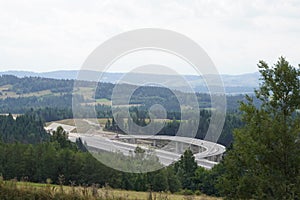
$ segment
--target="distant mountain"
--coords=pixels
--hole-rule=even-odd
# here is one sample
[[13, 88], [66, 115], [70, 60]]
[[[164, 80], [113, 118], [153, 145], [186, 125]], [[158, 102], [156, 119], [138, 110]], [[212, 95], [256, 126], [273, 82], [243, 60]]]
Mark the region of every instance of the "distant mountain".
[[74, 79], [77, 77], [78, 71], [79, 70], [60, 70], [58, 71], [45, 72], [37, 73], [39, 72], [25, 71], [8, 71], [0, 72], [0, 75], [4, 75], [4, 74], [17, 76], [17, 77], [21, 78], [26, 77], [40, 77], [45, 78], [62, 79]]
[[[258, 88], [259, 78], [259, 72], [251, 73], [237, 75], [221, 75], [223, 82], [225, 87], [226, 93], [230, 94], [253, 93], [254, 88]], [[144, 74], [126, 74], [126, 80], [133, 80], [135, 81], [130, 83], [144, 83], [147, 79], [149, 83], [153, 80], [153, 82], [163, 82], [167, 85], [171, 85], [176, 89], [186, 91], [186, 84], [181, 83], [176, 76], [170, 75]], [[43, 72], [40, 73], [28, 71], [10, 71], [0, 72], [0, 75], [6, 74], [13, 75], [20, 77], [38, 77], [60, 79], [77, 79], [78, 70], [59, 70], [61, 71]], [[122, 78], [125, 74], [123, 73], [103, 73], [95, 71], [84, 71], [87, 77], [100, 77], [101, 73], [102, 75], [101, 80], [104, 82], [115, 83]], [[184, 78], [191, 86], [195, 91], [200, 92], [208, 92], [205, 81], [202, 77], [194, 75], [185, 75]], [[88, 78], [84, 80], [89, 80]]]

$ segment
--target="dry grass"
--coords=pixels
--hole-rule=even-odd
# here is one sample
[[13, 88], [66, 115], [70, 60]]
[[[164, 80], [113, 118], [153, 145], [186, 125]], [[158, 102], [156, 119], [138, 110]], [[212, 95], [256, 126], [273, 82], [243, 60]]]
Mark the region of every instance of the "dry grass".
[[91, 87], [76, 87], [78, 88], [74, 88], [73, 92], [74, 94], [78, 94], [82, 95], [85, 99], [89, 100], [93, 100], [94, 92], [95, 94], [95, 89]]
[[[75, 126], [75, 122], [74, 119], [63, 119], [65, 120], [54, 121], [46, 123], [47, 126], [54, 122], [67, 125], [74, 126]], [[104, 126], [107, 121], [107, 118], [99, 118], [101, 119], [97, 119], [97, 120], [101, 126]], [[75, 119], [76, 121], [76, 123], [82, 121], [84, 122], [82, 123], [87, 123], [82, 120], [84, 119]], [[95, 121], [95, 119], [91, 119], [91, 121]], [[112, 120], [111, 117], [110, 120]]]
[[23, 97], [38, 96], [42, 96], [54, 94], [55, 93], [53, 93], [49, 90], [44, 90], [37, 92], [28, 93], [24, 94], [18, 94], [12, 91], [8, 91], [6, 90], [10, 90], [12, 86], [10, 85], [5, 85], [0, 87], [0, 91], [2, 94], [1, 96], [0, 94], [0, 99], [4, 99], [8, 97], [14, 98]]
[[[100, 125], [105, 126], [106, 123], [108, 119], [106, 118], [99, 118], [98, 121]], [[108, 118], [110, 119], [111, 122], [112, 120], [112, 118]]]
[[10, 91], [12, 89], [12, 85], [2, 85], [4, 86], [0, 86], [0, 91], [2, 94], [1, 96], [0, 94], [0, 99], [4, 99], [8, 97], [13, 98], [26, 97], [30, 97], [34, 96], [39, 97], [51, 95], [56, 96], [58, 96], [63, 95], [68, 93], [59, 93], [61, 92], [55, 93], [51, 92], [51, 90], [42, 90], [37, 92], [33, 92], [22, 94], [17, 94], [16, 92]]
[[65, 120], [55, 121], [57, 123], [73, 126], [75, 126], [75, 124], [74, 119], [63, 119]]
[[[21, 189], [38, 190], [48, 190], [54, 193], [58, 193], [62, 191], [67, 194], [76, 194], [87, 199], [96, 199], [95, 197], [102, 199], [106, 199], [137, 200], [141, 200], [146, 199], [144, 200], [150, 199], [150, 192], [142, 192], [114, 189], [107, 187], [98, 188], [97, 186], [87, 187], [79, 186], [73, 187], [75, 186], [62, 186], [50, 184], [31, 183], [27, 182], [17, 182], [17, 187]], [[204, 195], [187, 195], [171, 194], [167, 192], [152, 192], [151, 195], [153, 200], [217, 200], [222, 198], [211, 197]]]
[[[67, 125], [74, 126], [75, 126], [75, 124], [74, 119], [66, 119], [62, 120], [49, 122], [46, 123], [46, 127], [47, 126], [54, 122]], [[91, 121], [93, 121], [97, 120], [102, 127], [104, 127], [106, 123], [108, 118], [97, 118], [99, 119], [90, 118]], [[165, 119], [156, 119], [153, 121], [157, 122], [161, 122], [161, 123], [165, 122], [169, 122], [173, 120]], [[75, 119], [77, 124], [79, 121], [79, 123], [83, 122], [81, 123], [87, 123], [82, 120], [84, 119]], [[149, 122], [148, 118], [147, 120], [146, 118], [146, 122]], [[109, 117], [110, 121], [112, 121], [111, 117], [110, 119]], [[125, 121], [128, 119], [124, 119]]]

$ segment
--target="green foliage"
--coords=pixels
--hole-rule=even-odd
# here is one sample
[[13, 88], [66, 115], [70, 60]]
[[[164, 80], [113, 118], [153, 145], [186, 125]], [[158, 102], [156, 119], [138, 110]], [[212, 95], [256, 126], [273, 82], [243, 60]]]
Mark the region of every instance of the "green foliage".
[[198, 167], [192, 152], [190, 149], [186, 150], [177, 163], [175, 163], [175, 169], [180, 180], [182, 187], [182, 188], [187, 189], [194, 190], [196, 189], [195, 180], [194, 182], [195, 174], [195, 173]]
[[43, 108], [39, 108], [27, 110], [25, 114], [30, 115], [37, 116], [39, 117], [45, 122], [57, 121], [60, 120], [73, 118], [72, 108], [67, 108], [49, 107], [45, 107]]
[[[74, 148], [74, 146], [65, 145], [64, 137], [62, 131], [58, 128], [56, 135], [60, 132], [61, 136], [53, 136], [52, 141], [33, 145], [21, 144], [20, 143], [12, 144], [0, 143], [0, 173], [3, 174], [5, 179], [9, 179], [16, 178], [21, 181], [25, 176], [27, 180], [34, 182], [51, 182], [58, 184], [88, 185], [97, 184], [101, 186], [109, 185], [115, 188], [122, 188], [127, 190], [148, 191], [163, 191], [178, 192], [183, 188], [189, 190], [200, 190], [205, 193], [209, 187], [208, 180], [207, 171], [197, 167], [190, 151], [187, 151], [178, 163], [154, 172], [138, 174], [126, 173], [116, 171], [106, 166], [99, 162], [87, 152], [82, 152]], [[116, 165], [120, 164], [120, 155], [108, 152], [108, 156], [114, 160]], [[154, 161], [149, 160], [149, 162], [143, 157], [144, 164], [149, 166], [153, 165]], [[126, 163], [122, 157], [122, 164]]]
[[[42, 108], [50, 107], [54, 108], [65, 109], [65, 108], [70, 109], [72, 104], [72, 94], [64, 94], [59, 96], [55, 95], [39, 96], [19, 97], [15, 98], [11, 97], [8, 97], [4, 99], [0, 99], [0, 112], [3, 113], [17, 113], [21, 114], [25, 113], [31, 109], [29, 108], [37, 108], [35, 109]], [[83, 98], [81, 95], [75, 95], [77, 99], [78, 97], [82, 102]]]
[[23, 94], [32, 92], [36, 92], [44, 90], [50, 90], [53, 92], [68, 92], [72, 91], [73, 87], [73, 81], [69, 80], [65, 80], [53, 81], [54, 79], [35, 77], [29, 77], [19, 78], [12, 75], [2, 75], [0, 81], [0, 85], [8, 85], [8, 84], [12, 85], [11, 91], [13, 91], [19, 94]]
[[86, 146], [86, 143], [84, 144], [81, 138], [76, 138], [76, 141], [75, 142], [78, 149], [83, 152], [88, 152], [88, 150]]
[[[11, 87], [2, 92], [15, 92], [20, 97], [11, 97], [0, 99], [0, 112], [22, 113], [26, 112], [30, 108], [43, 108], [47, 107], [56, 108], [71, 108], [72, 103], [71, 99], [73, 90], [74, 80], [63, 80], [35, 77], [30, 77], [20, 78], [10, 75], [2, 75], [0, 78], [0, 86], [10, 85]], [[133, 94], [129, 104], [138, 104], [143, 106], [148, 109], [155, 104], [161, 104], [169, 112], [167, 117], [171, 120], [174, 116], [177, 120], [180, 115], [180, 106], [177, 98], [170, 89], [161, 87], [143, 86], [137, 89]], [[98, 87], [96, 89], [95, 98], [99, 99], [103, 98], [107, 99], [111, 99], [112, 92], [115, 85], [111, 83], [98, 83]], [[233, 96], [227, 96], [227, 107], [229, 111], [234, 111], [239, 107], [237, 102], [243, 100], [243, 95], [235, 95]], [[197, 93], [196, 95], [199, 101], [200, 108], [211, 108], [210, 95], [206, 93]], [[182, 101], [188, 104], [190, 96], [194, 94], [185, 93], [177, 91], [177, 94]], [[50, 90], [51, 94], [40, 96], [31, 96], [25, 97], [25, 94], [40, 92], [46, 90]], [[90, 87], [94, 84], [86, 81], [79, 81], [78, 84], [82, 87]], [[97, 114], [100, 117], [112, 117], [107, 115], [109, 112], [101, 112], [105, 109], [101, 109]], [[135, 88], [136, 86], [124, 84], [120, 87], [125, 87], [124, 91], [128, 91], [128, 88]], [[77, 98], [84, 99], [79, 94]]]
[[34, 145], [18, 144], [6, 144], [2, 143], [0, 146], [0, 162], [1, 160], [0, 169], [5, 179], [28, 177], [29, 180], [35, 182], [45, 182], [49, 178], [55, 182], [53, 183], [59, 183], [58, 177], [63, 174], [65, 178], [65, 183], [67, 184], [71, 181], [76, 181], [77, 184], [87, 184], [98, 183], [104, 186], [105, 182], [114, 183], [111, 181], [113, 171], [103, 165], [93, 158], [90, 154], [77, 151], [72, 148], [61, 148], [58, 142], [52, 142], [50, 143], [42, 143]]
[[225, 173], [224, 168], [223, 162], [221, 161], [222, 162], [214, 166], [211, 170], [207, 170], [201, 167], [198, 167], [195, 173], [195, 180], [196, 188], [197, 188], [203, 193], [209, 195], [220, 196], [220, 192], [218, 188], [217, 187], [218, 182], [218, 178]]
[[113, 117], [111, 122], [110, 119], [107, 119], [107, 121], [105, 125], [105, 130], [116, 132], [123, 132], [119, 127], [115, 121], [115, 120]]
[[[90, 153], [79, 151], [74, 144], [65, 143], [65, 133], [58, 128], [51, 141], [33, 145], [22, 144], [18, 143], [12, 144], [0, 143], [0, 174], [3, 174], [4, 178], [8, 180], [14, 178], [20, 180], [26, 177], [27, 180], [34, 182], [43, 182], [51, 180], [57, 184], [64, 184], [68, 185], [71, 182], [77, 185], [88, 185], [97, 184], [101, 186], [109, 185], [115, 188], [121, 188], [133, 190], [146, 191], [151, 188], [154, 191], [168, 191], [175, 192], [180, 189], [180, 185], [174, 170], [168, 168], [149, 173], [139, 174], [122, 173], [112, 169], [104, 165], [95, 159]], [[135, 164], [142, 164], [146, 167], [150, 167], [158, 162], [151, 157], [131, 160], [127, 160], [130, 162], [138, 162]], [[116, 165], [121, 164], [126, 164], [126, 160], [124, 160], [124, 156], [120, 157], [121, 155], [113, 153], [108, 153], [107, 157], [113, 159]]]
[[[67, 140], [67, 135], [61, 128], [55, 131], [49, 142], [49, 135], [44, 134], [43, 122], [48, 121], [64, 119], [73, 117], [71, 107], [73, 81], [37, 78], [30, 77], [26, 78], [19, 78], [11, 76], [1, 76], [0, 81], [0, 86], [8, 84], [12, 85], [11, 91], [23, 94], [45, 90], [51, 90], [53, 94], [42, 96], [36, 96], [0, 99], [0, 112], [27, 113], [15, 121], [11, 117], [5, 118], [0, 118], [0, 134], [4, 143], [0, 143], [0, 171], [6, 179], [28, 177], [30, 181], [43, 182], [50, 178], [55, 183], [60, 183], [58, 177], [64, 174], [64, 185], [71, 181], [77, 184], [98, 184], [103, 185], [108, 184], [117, 188], [140, 190], [168, 191], [175, 192], [183, 188], [189, 191], [200, 190], [204, 193], [218, 195], [215, 178], [224, 171], [215, 167], [211, 172], [198, 167], [191, 152], [186, 152], [177, 164], [171, 166], [153, 173], [137, 174], [122, 173], [111, 169], [100, 163], [89, 154], [79, 138], [76, 142], [77, 147]], [[130, 101], [131, 104], [140, 104], [141, 106], [129, 108], [135, 123], [143, 127], [149, 123], [148, 109], [154, 104], [161, 104], [166, 108], [169, 121], [158, 134], [169, 135], [175, 135], [181, 122], [188, 130], [193, 128], [194, 120], [184, 120], [180, 122], [180, 109], [178, 101], [173, 93], [168, 88], [150, 87], [140, 87], [133, 95]], [[235, 111], [237, 100], [243, 100], [243, 96], [227, 96], [227, 102], [232, 112], [227, 115], [224, 128], [219, 143], [230, 146], [232, 139], [232, 130], [242, 125], [238, 115]], [[111, 107], [103, 105], [94, 106], [98, 117], [111, 119], [105, 126], [106, 130], [121, 131], [112, 117]], [[209, 110], [202, 109], [200, 115], [200, 125], [196, 137], [204, 138], [208, 128], [211, 114]], [[106, 83], [99, 83], [96, 93], [96, 98], [103, 98], [110, 99], [114, 84]], [[201, 108], [210, 108], [210, 96], [206, 94], [196, 94]], [[113, 159], [116, 165], [124, 164], [118, 154], [108, 154], [108, 159]], [[133, 160], [138, 164], [151, 166], [144, 158], [143, 153], [139, 153], [142, 158]], [[190, 94], [178, 92], [183, 101], [188, 101]], [[82, 108], [81, 117], [89, 116], [86, 112], [88, 105]], [[4, 144], [8, 142], [34, 143], [34, 145], [14, 144]], [[77, 95], [79, 99], [83, 102], [83, 96]], [[153, 156], [152, 164], [158, 161]], [[81, 84], [87, 86], [89, 82], [82, 82]], [[123, 85], [127, 87], [134, 87], [129, 85]], [[257, 105], [254, 98], [254, 105]]]
[[178, 177], [174, 168], [174, 165], [172, 165], [166, 168], [166, 173], [168, 184], [168, 190], [173, 193], [178, 191], [182, 188], [179, 177]]
[[48, 140], [49, 138], [49, 134], [47, 134], [43, 127], [43, 125], [42, 120], [38, 117], [37, 117], [30, 115], [24, 115], [18, 116], [15, 120], [11, 114], [10, 114], [6, 116], [4, 115], [0, 115], [0, 137], [3, 142], [7, 142], [10, 143], [14, 142], [31, 143], [37, 143]]
[[300, 148], [299, 139], [300, 121], [299, 114], [296, 112], [300, 105], [300, 69], [293, 68], [282, 56], [277, 63], [271, 68], [264, 62], [260, 60], [259, 66], [262, 82], [260, 88], [255, 92], [257, 98], [261, 101], [261, 105], [258, 109], [253, 103], [253, 99], [247, 96], [248, 103], [241, 103], [241, 110], [243, 114], [244, 127], [235, 131], [234, 138], [233, 148], [225, 158], [224, 164], [225, 168], [225, 173], [220, 179], [219, 187], [222, 191], [223, 195], [229, 198], [248, 199], [300, 199]]
[[180, 194], [185, 195], [192, 195], [195, 193], [193, 191], [188, 189], [185, 189], [181, 191]]
[[[240, 127], [244, 124], [237, 113], [227, 113], [224, 126], [218, 142], [223, 145], [228, 146], [232, 143], [233, 135], [232, 136], [233, 129]], [[162, 129], [156, 135], [165, 135], [174, 136], [177, 134], [180, 124], [181, 124], [187, 134], [191, 132], [194, 128], [196, 120], [183, 120], [181, 121], [174, 118], [172, 120], [165, 122]], [[211, 112], [206, 110], [200, 110], [199, 126], [197, 133], [195, 137], [199, 139], [204, 139], [207, 133], [210, 121]], [[132, 109], [134, 113], [132, 115], [134, 116], [133, 121], [139, 126], [143, 126], [148, 123], [144, 122], [147, 118], [147, 114], [145, 110], [137, 111], [136, 109]], [[119, 127], [115, 122], [114, 118], [108, 118], [105, 126], [105, 130], [116, 132], [120, 132], [126, 135]], [[129, 128], [128, 120], [124, 119], [121, 123], [125, 123], [121, 126]], [[160, 126], [164, 122], [158, 121], [151, 121], [155, 126]], [[130, 133], [141, 133], [141, 130], [135, 130], [132, 128]], [[184, 136], [194, 137], [190, 135], [186, 135]]]

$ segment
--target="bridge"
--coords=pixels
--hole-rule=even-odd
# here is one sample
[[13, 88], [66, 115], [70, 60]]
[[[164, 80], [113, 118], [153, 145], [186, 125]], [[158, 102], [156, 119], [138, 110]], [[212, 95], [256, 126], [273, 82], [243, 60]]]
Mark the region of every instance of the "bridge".
[[[102, 130], [98, 130], [98, 131], [90, 133], [77, 133], [69, 132], [69, 139], [75, 143], [76, 138], [80, 138], [90, 147], [101, 150], [112, 152], [120, 152], [127, 156], [134, 151], [137, 146], [146, 149], [150, 147], [155, 153], [159, 160], [163, 165], [167, 166], [180, 159], [180, 157], [187, 148], [191, 149], [195, 157], [197, 164], [207, 169], [211, 169], [215, 165], [221, 160], [222, 156], [225, 151], [225, 147], [219, 144], [213, 142], [192, 138], [177, 136], [155, 135], [125, 135], [108, 132]], [[54, 130], [59, 126], [65, 127], [69, 130], [73, 130], [77, 127], [56, 123], [54, 123], [44, 128], [49, 131]]]

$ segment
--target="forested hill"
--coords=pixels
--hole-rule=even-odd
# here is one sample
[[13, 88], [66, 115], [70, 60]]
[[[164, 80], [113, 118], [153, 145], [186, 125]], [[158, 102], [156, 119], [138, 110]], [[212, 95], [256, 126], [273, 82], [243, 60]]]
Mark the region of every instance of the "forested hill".
[[[76, 97], [86, 102], [93, 101], [88, 97], [84, 96], [86, 92], [93, 90], [91, 82], [85, 81], [80, 81], [80, 87], [73, 88], [74, 80], [55, 79], [35, 77], [28, 77], [20, 78], [10, 75], [2, 75], [0, 78], [0, 113], [24, 113], [31, 108], [42, 108], [46, 107], [61, 108], [71, 108], [72, 96], [72, 91]], [[142, 105], [149, 107], [154, 104], [161, 104], [169, 111], [178, 111], [179, 105], [177, 98], [168, 88], [149, 86], [140, 86], [134, 93], [129, 103]], [[115, 85], [111, 83], [98, 83], [95, 95], [96, 99], [105, 99], [110, 100], [113, 89]], [[227, 95], [227, 106], [228, 110], [236, 110], [238, 107], [238, 101], [243, 100], [244, 96], [242, 95]], [[210, 94], [198, 93], [199, 104], [201, 108], [210, 108]], [[186, 98], [188, 96], [182, 92], [177, 92]], [[123, 85], [123, 87], [136, 87], [131, 85]]]
[[[15, 76], [11, 75], [2, 75], [0, 79], [0, 86], [5, 88], [1, 89], [5, 92], [14, 92], [19, 95], [29, 93], [38, 92], [46, 90], [50, 90], [52, 92], [71, 92], [73, 88], [74, 81], [72, 80], [62, 80], [64, 79], [59, 80], [46, 78], [34, 77], [29, 77], [19, 78]], [[2, 95], [4, 95], [3, 93], [2, 91]]]
[[[224, 83], [225, 89], [228, 94], [253, 93], [253, 88], [258, 88], [259, 73], [255, 72], [256, 73], [250, 73], [237, 75], [233, 75], [221, 74], [221, 77]], [[26, 77], [39, 77], [43, 78], [66, 79], [76, 79], [78, 75], [79, 70], [61, 70], [59, 71], [55, 71], [38, 73], [34, 72], [26, 71], [12, 71], [0, 72], [0, 75], [13, 75], [21, 78]], [[193, 88], [198, 92], [207, 92], [207, 88], [202, 86], [206, 84], [203, 77], [194, 75], [185, 75], [184, 77]], [[124, 73], [111, 73], [107, 72], [103, 73], [95, 71], [84, 70], [84, 74], [91, 74], [92, 76], [96, 75], [103, 78], [106, 82], [111, 83], [116, 83], [120, 78], [124, 76]], [[148, 78], [152, 76], [157, 79], [158, 77], [164, 80], [169, 80], [175, 82], [178, 80], [171, 75], [146, 74], [139, 73], [137, 74], [132, 73], [134, 74], [130, 74], [130, 78], [144, 80], [142, 79]], [[178, 89], [182, 89], [180, 86]]]
[[[111, 83], [99, 83], [95, 93], [96, 101], [87, 96], [87, 92], [91, 92], [93, 90], [91, 82], [84, 81], [80, 82], [80, 85], [73, 90], [74, 80], [60, 80], [47, 78], [31, 77], [20, 78], [10, 75], [0, 76], [0, 113], [14, 113], [38, 116], [42, 122], [52, 121], [70, 118], [73, 118], [72, 107], [72, 102], [73, 94], [82, 104], [83, 108], [78, 117], [88, 117], [85, 108], [95, 106], [98, 118], [112, 118], [112, 113], [110, 104], [112, 92], [115, 85]], [[152, 105], [159, 104], [163, 106], [167, 112], [167, 118], [170, 120], [181, 120], [181, 115], [180, 104], [177, 98], [172, 91], [167, 88], [148, 86], [144, 86], [138, 88], [133, 94], [130, 100], [131, 107], [130, 113], [140, 117], [140, 122], [149, 117], [147, 112]], [[227, 96], [227, 109], [229, 112], [226, 118], [223, 132], [220, 138], [219, 142], [227, 146], [231, 144], [232, 140], [232, 129], [241, 126], [239, 118], [236, 114], [238, 106], [238, 101], [243, 100], [244, 95], [236, 95], [234, 96]], [[207, 123], [210, 117], [210, 94], [198, 93], [197, 96], [201, 111], [201, 128], [197, 134], [197, 138], [203, 138], [207, 130]], [[25, 128], [21, 126], [20, 129], [16, 129], [14, 137], [10, 135], [2, 135], [2, 139], [6, 141], [12, 142], [16, 140], [26, 142], [30, 138], [25, 138], [20, 131]], [[159, 133], [165, 135], [173, 135], [178, 128], [178, 123], [171, 123]], [[190, 94], [181, 92], [177, 92], [183, 102], [186, 98], [187, 106]], [[36, 137], [36, 142], [43, 139], [43, 135], [33, 136], [28, 133], [27, 137]], [[128, 88], [136, 86], [123, 84], [121, 87]], [[135, 107], [139, 108], [139, 112], [133, 113]], [[15, 128], [12, 121], [12, 132]], [[31, 125], [25, 120], [24, 124]], [[39, 127], [41, 125], [35, 124]]]
[[[199, 190], [204, 193], [218, 195], [218, 191], [215, 188], [214, 177], [219, 174], [219, 170], [215, 171], [211, 173], [203, 168], [198, 167], [194, 157], [192, 151], [188, 150], [184, 152], [179, 161], [169, 166], [153, 172], [143, 173], [128, 173], [117, 171], [108, 167], [97, 160], [89, 153], [86, 150], [81, 139], [77, 139], [75, 144], [68, 140], [68, 135], [60, 126], [51, 135], [44, 132], [41, 121], [37, 115], [27, 114], [15, 118], [10, 114], [0, 116], [0, 135], [2, 140], [0, 140], [0, 192], [3, 198], [5, 191], [2, 186], [7, 185], [3, 180], [18, 180], [42, 183], [53, 183], [63, 185], [75, 185], [101, 187], [110, 187], [128, 190], [145, 191], [169, 191], [173, 193], [182, 191], [186, 194], [190, 195]], [[161, 165], [155, 157], [138, 157], [133, 154], [128, 157], [118, 153], [106, 152], [101, 152], [101, 156], [114, 160], [117, 165], [121, 165], [128, 166], [128, 162], [140, 162], [147, 165]], [[136, 148], [135, 152], [143, 150], [140, 148]], [[21, 196], [28, 197], [28, 193]]]

